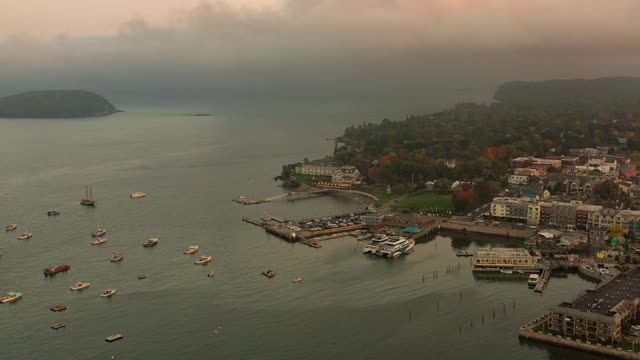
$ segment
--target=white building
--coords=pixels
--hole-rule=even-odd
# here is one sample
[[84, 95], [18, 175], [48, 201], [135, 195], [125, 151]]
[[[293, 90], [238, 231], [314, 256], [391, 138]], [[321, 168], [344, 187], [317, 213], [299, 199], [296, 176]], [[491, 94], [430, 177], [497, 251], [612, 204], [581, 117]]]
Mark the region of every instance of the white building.
[[305, 175], [320, 176], [333, 176], [337, 169], [335, 166], [328, 164], [310, 165], [312, 164], [304, 164], [296, 167], [296, 173]]
[[361, 175], [358, 169], [353, 166], [344, 166], [339, 168], [333, 173], [332, 178], [332, 183], [357, 185], [361, 183]]
[[510, 175], [508, 180], [510, 184], [515, 185], [525, 185], [529, 183], [529, 176], [525, 175]]

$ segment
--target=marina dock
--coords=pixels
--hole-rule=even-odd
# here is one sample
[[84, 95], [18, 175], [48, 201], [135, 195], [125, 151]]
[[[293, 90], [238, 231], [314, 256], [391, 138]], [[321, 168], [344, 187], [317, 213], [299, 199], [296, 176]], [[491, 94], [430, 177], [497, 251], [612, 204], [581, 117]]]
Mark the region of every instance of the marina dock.
[[548, 264], [546, 264], [542, 271], [542, 273], [540, 276], [539, 280], [534, 289], [535, 292], [542, 293], [548, 283], [549, 280], [552, 272], [552, 267]]

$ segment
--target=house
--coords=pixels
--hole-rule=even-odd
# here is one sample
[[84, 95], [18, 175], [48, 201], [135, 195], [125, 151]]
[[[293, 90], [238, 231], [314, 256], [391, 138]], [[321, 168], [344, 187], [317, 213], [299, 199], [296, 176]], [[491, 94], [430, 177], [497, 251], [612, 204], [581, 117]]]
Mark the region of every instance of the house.
[[515, 185], [525, 185], [529, 183], [529, 176], [525, 175], [510, 175], [508, 180], [510, 184]]
[[446, 160], [445, 163], [444, 163], [447, 168], [452, 169], [456, 167], [456, 160], [454, 159], [452, 160]]
[[332, 183], [339, 184], [344, 184], [357, 185], [361, 184], [361, 175], [359, 171], [356, 167], [352, 166], [342, 166], [336, 170], [332, 175]]

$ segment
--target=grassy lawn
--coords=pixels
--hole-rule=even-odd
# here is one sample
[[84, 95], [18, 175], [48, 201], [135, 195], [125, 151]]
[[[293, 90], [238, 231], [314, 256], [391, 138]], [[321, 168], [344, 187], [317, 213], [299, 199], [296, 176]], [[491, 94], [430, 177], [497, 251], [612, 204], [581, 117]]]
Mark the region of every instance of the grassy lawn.
[[394, 206], [394, 210], [402, 212], [403, 210], [408, 211], [412, 209], [426, 211], [444, 211], [455, 210], [451, 199], [451, 195], [447, 193], [443, 193], [436, 191], [425, 191], [410, 195], [400, 201]]

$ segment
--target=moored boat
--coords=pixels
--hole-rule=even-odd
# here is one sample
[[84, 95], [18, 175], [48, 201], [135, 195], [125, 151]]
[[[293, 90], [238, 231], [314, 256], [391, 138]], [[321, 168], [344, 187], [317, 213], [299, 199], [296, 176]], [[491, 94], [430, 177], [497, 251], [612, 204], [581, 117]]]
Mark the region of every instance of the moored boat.
[[158, 241], [158, 239], [156, 238], [152, 238], [145, 240], [143, 243], [143, 247], [152, 247], [157, 245]]
[[17, 228], [17, 224], [10, 224], [6, 226], [5, 225], [5, 230], [6, 232], [15, 231]]
[[107, 239], [99, 237], [100, 238], [97, 238], [90, 243], [93, 245], [101, 245], [107, 242]]
[[0, 298], [0, 304], [8, 303], [12, 303], [22, 298], [22, 293], [18, 292], [10, 292], [5, 296]]
[[197, 246], [190, 246], [182, 252], [185, 254], [195, 254], [199, 249], [199, 247]]
[[214, 272], [212, 271], [208, 273], [207, 276], [208, 277], [214, 277]]
[[194, 262], [194, 264], [199, 265], [205, 265], [212, 261], [212, 256], [201, 256], [199, 259]]
[[70, 287], [70, 290], [73, 291], [79, 291], [84, 289], [90, 286], [90, 283], [86, 282], [78, 282], [76, 283]]
[[387, 241], [389, 240], [389, 237], [385, 235], [379, 235], [381, 236], [376, 236], [372, 238], [370, 242], [366, 245], [364, 247], [362, 251], [363, 253], [368, 254], [375, 254], [378, 249]]
[[456, 252], [456, 256], [461, 257], [468, 257], [473, 256], [473, 253], [467, 252], [469, 251], [460, 250]]
[[51, 311], [58, 312], [67, 310], [67, 306], [64, 304], [55, 304], [50, 307], [50, 309]]
[[272, 221], [272, 217], [268, 215], [264, 214], [266, 215], [261, 216], [261, 218], [262, 220], [267, 222]]
[[293, 280], [294, 283], [298, 283], [302, 281], [302, 278], [300, 277], [298, 277], [294, 279]]
[[117, 290], [115, 289], [106, 289], [100, 296], [103, 298], [109, 298], [116, 294]]
[[84, 198], [81, 199], [80, 204], [86, 206], [91, 206], [91, 207], [95, 206], [96, 202], [96, 201], [93, 196], [92, 189], [91, 187], [87, 186], [85, 188], [85, 194]]
[[134, 199], [139, 198], [143, 198], [147, 196], [146, 193], [140, 192], [135, 192], [131, 194], [130, 193], [130, 198]]
[[25, 232], [18, 235], [17, 239], [20, 240], [26, 240], [31, 238], [32, 237], [32, 233]]
[[142, 274], [140, 275], [139, 275], [136, 277], [140, 280], [148, 278], [147, 277], [146, 275]]
[[92, 237], [101, 237], [105, 235], [106, 235], [107, 231], [105, 229], [97, 228], [96, 231], [91, 234]]
[[403, 254], [407, 252], [413, 248], [415, 244], [414, 240], [402, 237], [398, 237], [395, 239], [389, 240], [379, 247], [375, 254], [380, 256], [387, 257], [396, 257]]
[[55, 210], [51, 210], [47, 212], [47, 215], [50, 216], [56, 216], [60, 214], [60, 212], [54, 209]]
[[119, 253], [112, 254], [114, 255], [110, 258], [110, 262], [118, 262], [123, 260], [123, 253], [117, 252]]
[[64, 323], [57, 323], [50, 326], [50, 328], [55, 330], [66, 327], [66, 324]]
[[44, 275], [47, 276], [51, 276], [61, 272], [65, 272], [69, 270], [70, 269], [70, 265], [64, 264], [60, 264], [62, 265], [49, 266], [44, 268]]
[[269, 269], [267, 270], [262, 272], [263, 275], [269, 278], [272, 278], [276, 276], [277, 274], [273, 271]]
[[530, 287], [534, 287], [538, 284], [539, 280], [540, 279], [539, 274], [530, 274], [529, 278], [528, 279], [528, 286]]
[[502, 274], [513, 274], [513, 270], [512, 269], [502, 268], [500, 270], [501, 275]]
[[123, 338], [123, 335], [119, 334], [113, 334], [115, 335], [111, 335], [105, 338], [105, 341], [109, 342], [113, 342], [119, 340]]

